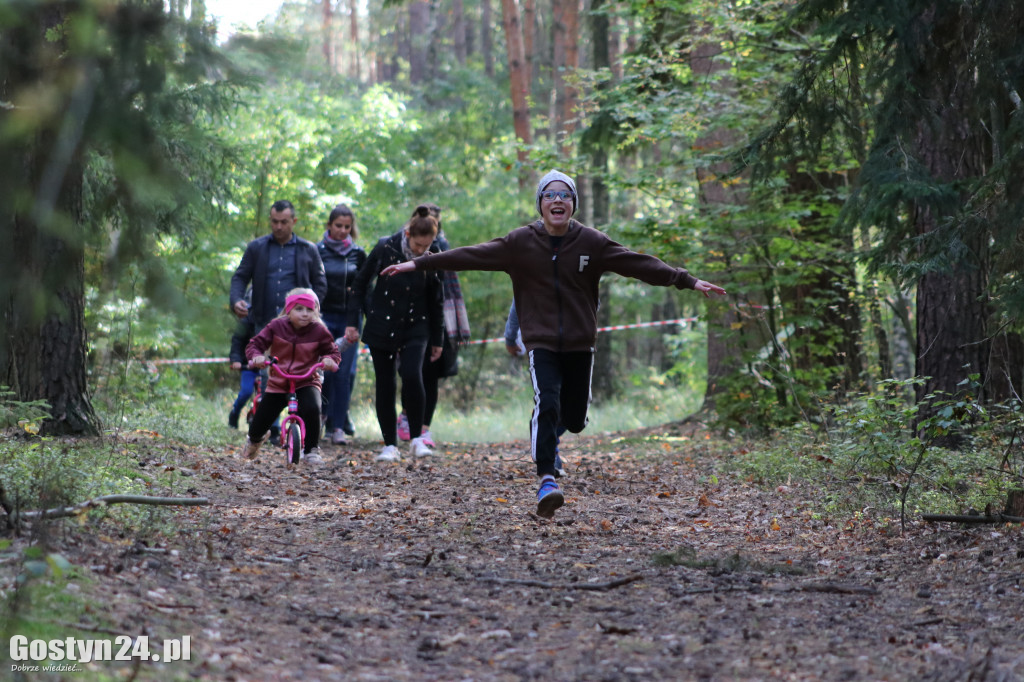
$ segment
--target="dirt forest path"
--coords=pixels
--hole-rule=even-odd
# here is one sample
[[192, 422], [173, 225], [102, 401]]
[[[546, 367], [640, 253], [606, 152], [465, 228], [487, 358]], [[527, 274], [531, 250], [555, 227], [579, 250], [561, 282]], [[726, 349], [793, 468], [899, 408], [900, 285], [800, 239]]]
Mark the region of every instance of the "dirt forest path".
[[[1024, 680], [1024, 548], [1021, 526], [968, 528], [916, 523], [901, 537], [897, 526], [881, 527], [870, 515], [840, 528], [813, 517], [809, 503], [820, 493], [793, 485], [765, 491], [717, 472], [715, 459], [701, 454], [703, 437], [662, 429], [636, 434], [570, 438], [564, 450], [569, 476], [562, 480], [567, 502], [551, 522], [533, 516], [535, 480], [525, 443], [441, 446], [436, 457], [387, 465], [374, 462], [375, 444], [325, 448], [327, 464], [317, 469], [287, 468], [278, 449], [265, 449], [255, 464], [242, 461], [236, 451], [184, 452], [191, 492], [210, 498], [212, 505], [176, 514], [180, 535], [160, 547], [93, 538], [95, 588], [120, 629], [157, 638], [191, 635], [191, 662], [138, 665], [135, 679], [270, 680], [599, 680]], [[150, 466], [159, 466], [162, 446], [152, 443]]]

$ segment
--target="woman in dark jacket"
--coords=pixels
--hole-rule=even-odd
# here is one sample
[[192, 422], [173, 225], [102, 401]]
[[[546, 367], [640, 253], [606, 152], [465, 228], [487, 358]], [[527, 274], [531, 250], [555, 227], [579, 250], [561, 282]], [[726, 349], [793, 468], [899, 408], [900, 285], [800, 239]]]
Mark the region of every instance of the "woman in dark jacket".
[[[367, 253], [354, 242], [359, 236], [353, 211], [347, 206], [339, 203], [330, 213], [323, 238], [317, 245], [327, 278], [327, 292], [321, 305], [322, 319], [336, 339], [345, 333], [351, 311], [361, 311], [361, 306], [352, 289], [357, 273], [367, 260]], [[324, 413], [326, 420], [326, 432], [334, 444], [345, 444], [355, 431], [349, 413], [352, 392], [355, 382], [357, 367], [358, 343], [353, 343], [342, 354], [339, 370], [325, 377], [323, 394], [327, 404]], [[361, 330], [361, 317], [357, 316], [355, 326]]]
[[[424, 204], [417, 208], [409, 222], [400, 232], [380, 240], [371, 252], [353, 284], [352, 296], [366, 307], [362, 340], [369, 347], [376, 378], [375, 402], [377, 416], [385, 446], [376, 459], [383, 461], [395, 461], [401, 459], [397, 446], [396, 409], [397, 384], [395, 374], [396, 359], [402, 382], [402, 401], [408, 416], [411, 439], [410, 452], [414, 457], [433, 454], [421, 438], [425, 401], [422, 367], [426, 353], [434, 362], [440, 357], [442, 350], [443, 309], [441, 283], [436, 273], [420, 271], [382, 279], [377, 278], [378, 273], [387, 266], [405, 262], [425, 253], [437, 235], [437, 222]], [[360, 338], [358, 327], [359, 309], [350, 308], [346, 339], [352, 343]], [[376, 278], [372, 295], [367, 303], [364, 295]]]

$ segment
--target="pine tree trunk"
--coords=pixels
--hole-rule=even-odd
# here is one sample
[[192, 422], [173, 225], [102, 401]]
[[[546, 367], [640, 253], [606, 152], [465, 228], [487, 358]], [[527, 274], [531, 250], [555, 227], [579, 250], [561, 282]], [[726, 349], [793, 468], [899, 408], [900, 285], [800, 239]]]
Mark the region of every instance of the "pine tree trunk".
[[467, 60], [466, 27], [464, 12], [463, 0], [453, 0], [452, 5], [453, 22], [452, 23], [452, 37], [454, 53], [457, 63], [461, 66], [465, 66]]
[[350, 70], [350, 77], [357, 81], [360, 80], [362, 73], [362, 50], [360, 47], [358, 26], [359, 22], [358, 17], [358, 5], [357, 0], [350, 0], [349, 8], [350, 14], [350, 20], [349, 43], [352, 54], [352, 58]]
[[321, 0], [322, 15], [321, 38], [322, 42], [321, 47], [322, 54], [324, 58], [326, 67], [328, 72], [333, 74], [336, 66], [333, 33], [333, 21], [332, 0]]
[[[725, 390], [723, 380], [738, 370], [741, 360], [739, 350], [763, 338], [763, 331], [759, 329], [754, 314], [742, 318], [737, 310], [721, 301], [709, 299], [707, 303], [707, 380], [703, 410], [714, 410], [717, 394]], [[699, 198], [702, 211], [717, 214], [719, 206], [742, 206], [748, 201], [745, 182], [726, 185], [719, 180], [729, 171], [728, 162], [720, 162], [706, 167], [697, 168], [696, 175], [700, 189]], [[695, 45], [691, 53], [691, 69], [705, 83], [710, 82], [712, 75], [721, 72], [725, 67], [714, 59], [722, 50], [721, 44], [710, 41], [704, 41]], [[736, 143], [736, 133], [724, 128], [711, 128], [694, 143], [695, 148], [715, 151], [727, 148]], [[735, 86], [730, 79], [722, 78], [717, 81], [715, 87], [724, 95]], [[755, 292], [747, 291], [745, 297], [756, 304], [765, 304], [769, 301], [757, 296]], [[721, 271], [727, 273], [731, 266], [728, 254], [723, 251]], [[741, 235], [735, 235], [734, 243], [742, 243]], [[728, 231], [730, 226], [724, 225], [720, 229]], [[704, 114], [710, 121], [714, 116]]]
[[412, 86], [424, 82], [428, 72], [429, 63], [428, 54], [429, 5], [423, 0], [416, 0], [409, 4], [408, 15], [407, 47], [409, 62], [409, 81]]
[[492, 79], [495, 75], [493, 45], [491, 30], [492, 18], [492, 9], [490, 0], [480, 0], [481, 14], [480, 26], [481, 30], [481, 51], [486, 75]]
[[[927, 272], [919, 279], [917, 295], [917, 373], [926, 379], [918, 393], [919, 399], [935, 391], [954, 397], [972, 389], [963, 381], [971, 374], [978, 374], [983, 387], [989, 378], [991, 343], [987, 329], [990, 312], [987, 293], [990, 261], [988, 233], [980, 229], [960, 229], [965, 248], [962, 256], [950, 263], [948, 270]], [[921, 67], [909, 84], [929, 106], [929, 115], [919, 123], [911, 152], [937, 181], [951, 183], [982, 176], [986, 171], [987, 132], [968, 117], [975, 98], [974, 79], [965, 77], [960, 68], [930, 69], [925, 66], [933, 63], [972, 64], [969, 53], [978, 29], [968, 20], [969, 14], [951, 7], [933, 8], [918, 16], [912, 29], [922, 38], [918, 43], [933, 53], [917, 55]], [[919, 235], [925, 235], [939, 229], [939, 223], [948, 217], [937, 215], [932, 205], [920, 204], [913, 210], [912, 219]]]
[[[533, 143], [528, 103], [529, 89], [529, 81], [524, 58], [524, 50], [522, 28], [519, 10], [516, 0], [502, 0], [503, 18], [506, 39], [514, 128], [517, 138], [524, 147]], [[519, 162], [525, 167], [528, 157], [527, 149], [521, 148], [517, 152]], [[520, 173], [520, 186], [525, 187], [527, 183], [526, 173]]]
[[5, 201], [0, 208], [0, 239], [8, 248], [0, 249], [0, 385], [9, 387], [19, 402], [44, 400], [49, 404], [51, 417], [41, 426], [44, 434], [96, 435], [101, 428], [90, 401], [86, 371], [86, 334], [84, 320], [84, 228], [82, 224], [82, 193], [83, 173], [80, 148], [79, 128], [68, 124], [86, 116], [96, 95], [96, 82], [89, 70], [70, 93], [57, 87], [50, 72], [42, 70], [50, 59], [37, 53], [43, 46], [60, 47], [40, 38], [66, 19], [59, 7], [39, 5], [37, 15], [25, 18], [25, 29], [5, 32], [6, 58], [0, 62], [0, 101], [20, 108], [25, 91], [33, 89], [68, 99], [51, 104], [60, 115], [34, 122], [39, 126], [35, 136], [8, 134], [0, 137], [0, 184], [9, 199], [23, 190], [31, 202]]
[[537, 27], [536, 4], [536, 0], [524, 0], [523, 5], [523, 30], [524, 56], [528, 81], [532, 84], [534, 80], [538, 77], [537, 71], [536, 46], [535, 42]]
[[553, 53], [552, 76], [555, 104], [551, 127], [551, 139], [558, 141], [559, 147], [563, 156], [568, 156], [571, 152], [569, 142], [575, 126], [576, 108], [578, 99], [576, 90], [566, 79], [566, 75], [574, 72], [578, 66], [579, 0], [553, 0]]

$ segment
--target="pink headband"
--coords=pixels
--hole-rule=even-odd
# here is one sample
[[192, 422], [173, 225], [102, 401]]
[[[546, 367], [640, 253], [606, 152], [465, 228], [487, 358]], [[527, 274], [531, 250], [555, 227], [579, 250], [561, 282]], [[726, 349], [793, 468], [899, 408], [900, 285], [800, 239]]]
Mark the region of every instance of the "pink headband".
[[317, 299], [314, 295], [307, 293], [297, 293], [286, 298], [284, 310], [286, 314], [291, 312], [294, 307], [300, 304], [314, 311], [318, 309], [318, 303]]

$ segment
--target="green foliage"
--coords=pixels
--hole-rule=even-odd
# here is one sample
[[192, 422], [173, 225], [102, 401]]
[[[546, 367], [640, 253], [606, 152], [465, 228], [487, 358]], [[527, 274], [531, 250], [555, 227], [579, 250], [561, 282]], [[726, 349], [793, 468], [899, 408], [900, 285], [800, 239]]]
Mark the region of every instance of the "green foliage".
[[[138, 461], [127, 452], [105, 447], [101, 444], [69, 443], [42, 437], [16, 438], [8, 437], [0, 440], [0, 484], [9, 503], [18, 509], [27, 511], [64, 506], [107, 494], [145, 494], [150, 476], [139, 471]], [[132, 513], [126, 509], [116, 513]]]
[[[858, 396], [847, 403], [832, 406], [827, 418], [815, 425], [804, 422], [780, 431], [771, 441], [758, 442], [734, 462], [738, 473], [768, 486], [795, 480], [809, 481], [826, 491], [829, 502], [822, 513], [845, 515], [870, 507], [884, 515], [905, 517], [909, 513], [963, 513], [967, 508], [982, 509], [989, 504], [998, 504], [1008, 488], [1020, 482], [1020, 475], [1005, 477], [993, 475], [1007, 446], [998, 439], [1019, 422], [1019, 413], [1009, 409], [1007, 417], [994, 421], [968, 394], [954, 398], [932, 395], [917, 404], [911, 402], [914, 388], [925, 380], [915, 379], [881, 381], [875, 392]], [[943, 440], [958, 432], [962, 436], [956, 448], [942, 446]]]
[[2, 597], [3, 606], [0, 610], [0, 635], [7, 641], [14, 635], [23, 635], [30, 639], [54, 640], [67, 638], [67, 627], [61, 623], [75, 622], [87, 609], [76, 588], [87, 578], [61, 554], [46, 551], [39, 545], [23, 546], [20, 550], [8, 541], [0, 541], [0, 559], [3, 566], [16, 568], [12, 589], [6, 590]]
[[0, 429], [4, 429], [18, 425], [27, 432], [38, 432], [38, 426], [39, 422], [50, 416], [50, 406], [42, 400], [24, 402], [16, 400], [16, 395], [5, 386], [0, 386]]

